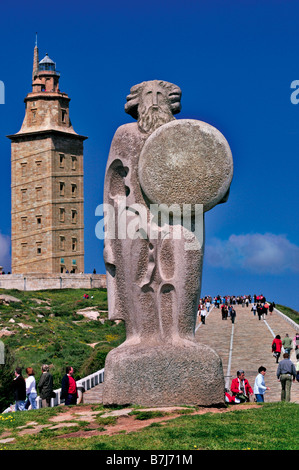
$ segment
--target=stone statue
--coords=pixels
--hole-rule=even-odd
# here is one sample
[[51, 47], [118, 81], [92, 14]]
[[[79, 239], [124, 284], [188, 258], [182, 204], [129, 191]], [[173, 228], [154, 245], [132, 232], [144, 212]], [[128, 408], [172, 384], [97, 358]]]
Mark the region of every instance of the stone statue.
[[104, 189], [104, 203], [106, 208], [104, 258], [106, 266], [109, 316], [111, 320], [123, 320], [126, 325], [126, 342], [108, 354], [106, 361], [103, 404], [121, 404], [138, 403], [142, 405], [196, 404], [205, 406], [224, 403], [224, 381], [221, 360], [213, 350], [195, 341], [195, 328], [201, 285], [201, 278], [204, 248], [204, 212], [227, 199], [233, 172], [232, 156], [227, 142], [221, 133], [208, 124], [194, 120], [176, 120], [173, 115], [180, 112], [181, 89], [175, 85], [164, 81], [155, 80], [142, 83], [131, 88], [124, 110], [138, 121], [118, 127], [112, 142], [107, 164]]

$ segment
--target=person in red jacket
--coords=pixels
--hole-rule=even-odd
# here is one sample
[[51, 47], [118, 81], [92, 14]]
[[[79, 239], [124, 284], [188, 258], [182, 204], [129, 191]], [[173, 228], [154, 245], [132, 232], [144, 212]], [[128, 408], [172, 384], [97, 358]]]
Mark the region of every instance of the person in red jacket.
[[281, 354], [282, 344], [281, 338], [280, 335], [277, 335], [274, 339], [272, 343], [272, 350], [273, 354], [276, 358], [276, 363], [280, 362], [279, 361], [279, 358]]
[[239, 370], [238, 372], [237, 370], [237, 376], [236, 378], [232, 380], [231, 389], [233, 396], [237, 397], [241, 402], [250, 401], [250, 395], [253, 395], [253, 391], [248, 381], [245, 377], [245, 373], [243, 370]]

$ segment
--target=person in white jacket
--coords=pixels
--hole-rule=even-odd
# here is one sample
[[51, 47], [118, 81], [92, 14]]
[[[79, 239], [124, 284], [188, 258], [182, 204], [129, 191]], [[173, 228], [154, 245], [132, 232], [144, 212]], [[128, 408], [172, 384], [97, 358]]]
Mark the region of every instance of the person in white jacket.
[[36, 385], [36, 381], [34, 376], [34, 372], [32, 368], [29, 366], [26, 370], [27, 375], [26, 384], [26, 390], [27, 400], [25, 406], [26, 411], [31, 405], [31, 409], [37, 409], [36, 399], [37, 397]]
[[257, 402], [264, 402], [264, 393], [271, 388], [267, 387], [266, 388], [264, 377], [266, 372], [266, 368], [262, 366], [258, 368], [258, 374], [255, 380], [254, 387], [254, 392], [256, 399]]

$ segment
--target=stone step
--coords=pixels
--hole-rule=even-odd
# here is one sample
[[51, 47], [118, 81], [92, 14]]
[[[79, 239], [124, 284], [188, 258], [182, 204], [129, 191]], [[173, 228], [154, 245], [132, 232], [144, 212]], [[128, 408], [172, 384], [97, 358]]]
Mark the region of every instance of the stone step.
[[[297, 329], [275, 311], [267, 315], [264, 320], [260, 320], [251, 311], [251, 307], [235, 306], [237, 316], [234, 325], [232, 339], [232, 324], [230, 319], [222, 320], [221, 310], [214, 307], [207, 316], [205, 325], [197, 323], [196, 340], [213, 348], [218, 353], [222, 360], [224, 375], [230, 388], [231, 381], [236, 375], [236, 370], [243, 369], [252, 388], [260, 366], [266, 367], [265, 383], [271, 390], [265, 393], [265, 402], [275, 402], [281, 400], [281, 386], [276, 377], [277, 365], [272, 353], [271, 347], [274, 335], [280, 334], [282, 340], [287, 332], [292, 339], [295, 335]], [[100, 384], [84, 393], [84, 403], [102, 403], [103, 384]], [[293, 382], [291, 392], [291, 401], [299, 404], [299, 382]], [[295, 352], [292, 350], [291, 360], [296, 364]], [[230, 355], [231, 343], [232, 350]]]

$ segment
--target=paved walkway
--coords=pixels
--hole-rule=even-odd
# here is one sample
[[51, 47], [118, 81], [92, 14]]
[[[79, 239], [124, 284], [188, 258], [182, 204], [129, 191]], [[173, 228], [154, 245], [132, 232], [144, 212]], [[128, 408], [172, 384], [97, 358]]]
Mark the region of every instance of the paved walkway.
[[[235, 306], [236, 316], [234, 326], [230, 319], [222, 320], [221, 309], [213, 307], [208, 314], [205, 326], [198, 322], [196, 329], [196, 340], [213, 348], [221, 356], [227, 388], [230, 388], [231, 381], [236, 375], [237, 369], [244, 369], [246, 377], [253, 388], [255, 378], [257, 374], [257, 370], [262, 364], [267, 370], [264, 383], [272, 390], [266, 392], [265, 398], [266, 402], [280, 401], [281, 387], [276, 377], [277, 365], [272, 354], [271, 345], [274, 337], [278, 334], [284, 339], [286, 332], [293, 339], [297, 330], [282, 317], [274, 311], [272, 315], [268, 314], [264, 320], [260, 320], [251, 311], [251, 307]], [[84, 403], [101, 403], [103, 383], [84, 393]], [[299, 382], [292, 382], [291, 401], [299, 404]], [[296, 365], [295, 354], [292, 350], [291, 358]]]
[[[266, 367], [265, 383], [271, 390], [266, 392], [265, 399], [266, 402], [275, 401], [280, 401], [281, 387], [276, 377], [277, 365], [272, 353], [271, 347], [274, 336], [279, 335], [284, 339], [286, 332], [293, 339], [296, 332], [295, 328], [291, 325], [280, 315], [274, 311], [272, 315], [269, 314], [265, 316], [265, 320], [259, 320], [257, 314], [255, 317], [250, 307], [243, 307], [239, 305], [235, 306], [236, 314], [235, 324], [232, 324], [230, 319], [222, 320], [221, 309], [213, 308], [208, 315], [205, 325], [197, 323], [196, 340], [210, 346], [218, 353], [222, 360], [225, 379], [227, 388], [230, 388], [232, 378], [236, 377], [237, 370], [242, 369], [245, 371], [245, 376], [253, 389], [255, 378], [258, 373], [257, 371], [260, 366]], [[292, 382], [291, 397], [291, 401], [299, 404], [299, 382]], [[296, 364], [295, 351], [291, 352], [291, 360]]]

